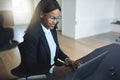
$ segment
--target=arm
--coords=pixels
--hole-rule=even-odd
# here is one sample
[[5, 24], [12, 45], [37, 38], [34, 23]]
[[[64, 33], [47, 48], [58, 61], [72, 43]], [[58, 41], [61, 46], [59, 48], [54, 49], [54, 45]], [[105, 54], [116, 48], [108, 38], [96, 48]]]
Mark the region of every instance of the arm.
[[39, 38], [37, 37], [40, 37], [35, 35], [37, 34], [32, 33], [34, 34], [30, 33], [27, 33], [24, 37], [24, 42], [23, 43], [25, 52], [24, 50], [24, 56], [23, 56], [26, 67], [27, 68], [29, 73], [33, 73], [38, 74], [48, 73], [49, 69], [49, 66], [46, 65], [45, 67], [43, 64], [39, 64], [38, 61], [38, 50]]
[[[63, 62], [64, 60], [64, 64], [67, 66], [69, 66], [75, 71], [80, 64], [80, 63], [81, 62], [72, 60], [60, 49], [59, 44], [59, 42], [58, 44], [59, 49], [58, 54], [58, 58], [60, 58]], [[58, 42], [58, 40], [56, 41]]]
[[57, 34], [56, 30], [53, 30], [52, 32], [55, 39], [55, 40], [57, 47], [57, 58], [62, 59], [60, 60], [65, 61], [66, 57], [67, 59], [68, 57], [61, 49], [59, 45]]

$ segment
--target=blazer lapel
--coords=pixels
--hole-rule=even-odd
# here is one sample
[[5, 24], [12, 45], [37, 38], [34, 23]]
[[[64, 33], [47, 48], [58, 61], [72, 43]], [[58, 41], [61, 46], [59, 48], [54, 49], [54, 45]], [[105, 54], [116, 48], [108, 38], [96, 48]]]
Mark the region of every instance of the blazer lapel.
[[56, 44], [57, 46], [58, 44], [56, 34], [54, 30], [51, 30], [52, 35], [54, 40]]
[[50, 53], [50, 49], [48, 43], [44, 32], [42, 28], [43, 27], [40, 27], [41, 29], [40, 28], [41, 32], [40, 30], [41, 34], [42, 38], [41, 36], [41, 42], [43, 43], [47, 54], [49, 58], [50, 61], [51, 58]]
[[51, 30], [52, 35], [54, 40], [56, 44], [56, 56], [58, 53], [58, 48], [59, 46], [57, 38], [57, 34], [55, 30]]

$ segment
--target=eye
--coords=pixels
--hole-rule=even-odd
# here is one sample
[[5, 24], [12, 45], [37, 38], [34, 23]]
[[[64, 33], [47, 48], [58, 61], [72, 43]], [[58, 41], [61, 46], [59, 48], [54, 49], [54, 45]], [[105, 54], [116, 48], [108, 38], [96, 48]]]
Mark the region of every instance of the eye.
[[61, 18], [61, 16], [57, 17], [51, 16], [47, 14], [46, 13], [46, 17], [52, 21], [53, 21], [57, 20], [58, 22]]
[[53, 19], [57, 19], [55, 17], [51, 16], [48, 18]]

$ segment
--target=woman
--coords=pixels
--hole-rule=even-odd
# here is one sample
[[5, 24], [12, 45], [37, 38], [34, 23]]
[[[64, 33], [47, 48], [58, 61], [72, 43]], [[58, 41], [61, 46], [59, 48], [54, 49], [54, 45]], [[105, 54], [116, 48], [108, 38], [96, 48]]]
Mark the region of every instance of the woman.
[[[58, 42], [56, 28], [58, 22], [60, 18], [61, 13], [61, 9], [57, 1], [55, 0], [41, 0], [38, 4], [33, 15], [30, 23], [25, 35], [24, 36], [24, 40], [22, 44], [23, 47], [24, 45], [24, 54], [22, 55], [24, 60], [23, 60], [25, 65], [27, 69], [28, 74], [35, 74], [33, 75], [40, 74], [47, 74], [60, 75], [64, 73], [68, 70], [68, 67], [66, 67], [63, 65], [69, 66], [74, 70], [78, 68], [79, 62], [75, 61], [73, 61], [65, 54], [63, 52], [60, 48]], [[58, 60], [58, 59], [62, 60], [64, 63], [64, 64]]]

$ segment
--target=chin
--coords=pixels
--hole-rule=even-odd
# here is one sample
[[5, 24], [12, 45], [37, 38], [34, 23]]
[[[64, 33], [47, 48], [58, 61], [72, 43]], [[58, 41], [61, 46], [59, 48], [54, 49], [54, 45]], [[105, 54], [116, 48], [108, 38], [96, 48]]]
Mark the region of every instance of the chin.
[[54, 29], [54, 27], [50, 27], [50, 29]]

